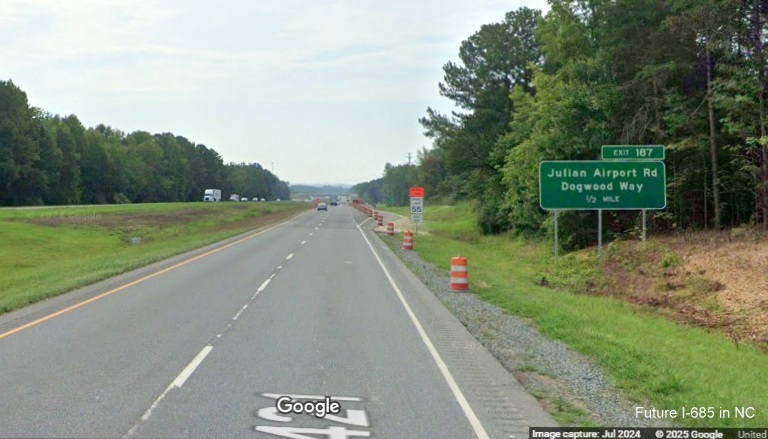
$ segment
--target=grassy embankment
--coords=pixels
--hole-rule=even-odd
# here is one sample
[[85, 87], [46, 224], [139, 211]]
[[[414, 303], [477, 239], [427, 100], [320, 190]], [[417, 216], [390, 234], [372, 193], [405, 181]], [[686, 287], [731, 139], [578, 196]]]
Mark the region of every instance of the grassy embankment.
[[[587, 356], [597, 364], [640, 406], [678, 410], [678, 418], [669, 422], [675, 426], [755, 427], [768, 425], [768, 356], [750, 342], [735, 343], [721, 332], [672, 321], [657, 309], [635, 304], [609, 295], [583, 294], [594, 288], [605, 286], [604, 266], [597, 261], [593, 251], [566, 255], [555, 268], [550, 243], [528, 241], [507, 236], [482, 236], [475, 231], [471, 212], [467, 206], [445, 207], [427, 207], [425, 214], [427, 222], [421, 229], [429, 232], [414, 237], [414, 246], [422, 258], [448, 271], [451, 256], [461, 255], [468, 259], [472, 292], [512, 314], [526, 318], [542, 333]], [[689, 412], [692, 407], [714, 408], [714, 417], [681, 419], [679, 413], [684, 406]], [[735, 418], [735, 407], [754, 407], [753, 419]], [[391, 208], [386, 210], [405, 216], [408, 209]], [[730, 410], [730, 418], [720, 416], [720, 408]], [[664, 258], [660, 264], [669, 266], [669, 258]]]
[[285, 202], [277, 203], [169, 203], [19, 210], [5, 209], [0, 211], [0, 313], [10, 311], [38, 301], [169, 257], [196, 248], [284, 219], [307, 207], [306, 204]]

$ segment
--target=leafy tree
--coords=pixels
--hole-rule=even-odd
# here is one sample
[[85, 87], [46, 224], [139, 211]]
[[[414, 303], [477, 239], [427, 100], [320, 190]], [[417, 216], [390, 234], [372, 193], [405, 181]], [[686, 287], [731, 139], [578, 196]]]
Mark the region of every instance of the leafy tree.
[[417, 153], [418, 165], [416, 168], [416, 180], [420, 186], [425, 187], [425, 196], [430, 199], [446, 198], [449, 199], [456, 195], [452, 189], [445, 184], [448, 175], [444, 159], [444, 151], [440, 149], [429, 149], [423, 148]]
[[[512, 116], [511, 131], [498, 141], [497, 152], [506, 153], [502, 180], [507, 189], [500, 210], [486, 212], [485, 215], [506, 216], [519, 232], [537, 232], [550, 226], [539, 206], [538, 177], [538, 163], [543, 160], [589, 160], [598, 158], [601, 145], [607, 143], [615, 134], [611, 121], [620, 102], [620, 96], [611, 66], [609, 53], [601, 48], [599, 38], [606, 30], [593, 28], [607, 12], [609, 2], [555, 1], [549, 14], [536, 31], [546, 60], [543, 67], [535, 70], [533, 83], [537, 94], [531, 96], [522, 88], [516, 88], [510, 96], [517, 109]], [[564, 244], [579, 245], [592, 239], [583, 234], [581, 224], [591, 221], [592, 214], [572, 212], [563, 216], [563, 224], [573, 224], [561, 228]]]
[[182, 149], [188, 165], [188, 181], [184, 189], [184, 193], [182, 197], [185, 201], [197, 201], [201, 199], [200, 188], [208, 188], [209, 181], [203, 158], [203, 149], [182, 136], [176, 136], [176, 142]]
[[396, 206], [404, 206], [409, 205], [410, 200], [409, 189], [416, 185], [416, 166], [412, 165], [402, 165], [394, 166], [388, 163], [385, 166], [384, 175], [382, 179], [381, 192], [382, 201], [388, 204]]
[[382, 193], [383, 177], [366, 182], [358, 184], [352, 187], [351, 193], [357, 193], [358, 197], [362, 198], [364, 203], [373, 204], [377, 204], [383, 202]]
[[34, 161], [38, 158], [37, 146], [30, 136], [30, 124], [33, 113], [28, 104], [26, 94], [10, 81], [0, 83], [0, 198], [3, 204], [20, 204], [25, 201], [31, 188], [23, 183], [30, 175]]
[[101, 132], [92, 129], [85, 132], [85, 141], [80, 162], [80, 172], [82, 180], [82, 202], [86, 204], [104, 204], [111, 200], [114, 192], [113, 169], [113, 165], [106, 148], [106, 140]]
[[[31, 127], [29, 135], [31, 140], [37, 145], [39, 153], [33, 165], [35, 173], [30, 175], [27, 183], [29, 190], [27, 200], [23, 204], [39, 205], [53, 203], [52, 195], [58, 186], [60, 170], [62, 162], [62, 154], [51, 131], [45, 126], [49, 116], [37, 109], [33, 109], [34, 113], [31, 123]], [[18, 192], [26, 192], [21, 187]]]
[[170, 133], [159, 134], [154, 136], [155, 143], [162, 151], [162, 157], [160, 169], [161, 176], [160, 179], [162, 191], [162, 198], [167, 201], [179, 200], [183, 200], [187, 194], [189, 190], [190, 175], [189, 162], [183, 148], [178, 144], [176, 136]]
[[79, 166], [80, 155], [78, 152], [75, 135], [68, 124], [58, 122], [55, 129], [56, 143], [62, 154], [62, 162], [59, 173], [58, 184], [55, 189], [53, 198], [55, 204], [80, 204], [81, 178]]
[[290, 199], [288, 184], [257, 164], [239, 165], [229, 174], [219, 153], [203, 145], [196, 145], [183, 137], [168, 133], [152, 135], [141, 130], [129, 134], [102, 124], [87, 130], [75, 115], [63, 117], [48, 114], [41, 110], [29, 107], [26, 94], [10, 81], [0, 81], [0, 205], [47, 204], [111, 203], [200, 200], [204, 188], [221, 188], [227, 190], [238, 184], [245, 191], [266, 199]]
[[205, 171], [204, 175], [207, 181], [206, 188], [220, 188], [226, 192], [231, 192], [231, 186], [227, 179], [226, 170], [221, 156], [215, 150], [208, 148], [202, 144], [196, 145], [200, 152]]
[[439, 84], [441, 94], [454, 102], [463, 112], [453, 114], [449, 117], [427, 108], [427, 117], [420, 119], [426, 135], [434, 139], [434, 146], [443, 151], [441, 156], [449, 173], [457, 176], [467, 184], [456, 192], [466, 190], [469, 197], [479, 201], [478, 206], [487, 211], [479, 216], [479, 222], [482, 229], [490, 232], [505, 230], [511, 226], [504, 215], [488, 214], [498, 209], [504, 191], [499, 172], [506, 153], [498, 150], [497, 140], [509, 130], [509, 124], [514, 108], [514, 102], [509, 99], [511, 89], [516, 86], [531, 94], [535, 92], [532, 82], [533, 66], [542, 62], [542, 56], [534, 34], [541, 11], [525, 8], [507, 13], [503, 22], [481, 26], [480, 30], [463, 42], [459, 52], [460, 64], [449, 62], [444, 67], [444, 81]]

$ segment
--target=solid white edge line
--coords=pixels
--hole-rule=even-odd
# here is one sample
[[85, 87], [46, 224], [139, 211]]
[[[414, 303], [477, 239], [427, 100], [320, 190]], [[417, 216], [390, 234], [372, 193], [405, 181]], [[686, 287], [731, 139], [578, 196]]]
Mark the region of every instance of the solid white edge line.
[[488, 435], [472, 408], [453, 377], [445, 363], [428, 336], [398, 287], [390, 273], [377, 253], [371, 243], [360, 228], [361, 224], [357, 227], [369, 247], [378, 263], [408, 314], [427, 348], [432, 356], [453, 394], [463, 411], [478, 439], [489, 439]]

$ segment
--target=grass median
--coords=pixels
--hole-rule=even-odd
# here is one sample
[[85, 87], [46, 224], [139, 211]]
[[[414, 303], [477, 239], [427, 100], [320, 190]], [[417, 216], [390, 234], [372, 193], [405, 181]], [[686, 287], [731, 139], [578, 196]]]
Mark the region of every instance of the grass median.
[[306, 204], [289, 202], [201, 203], [169, 203], [75, 207], [62, 207], [39, 209], [0, 209], [0, 292], [0, 313], [7, 312], [91, 283], [260, 227], [283, 220], [306, 208]]
[[[448, 271], [451, 257], [461, 255], [468, 259], [471, 292], [512, 314], [526, 319], [542, 333], [587, 356], [600, 366], [639, 407], [677, 411], [677, 418], [666, 418], [671, 425], [703, 427], [765, 427], [768, 422], [768, 355], [751, 343], [735, 343], [721, 332], [671, 321], [652, 309], [610, 297], [580, 294], [567, 287], [547, 285], [542, 280], [542, 274], [552, 273], [551, 244], [504, 236], [483, 236], [475, 231], [469, 206], [427, 207], [425, 214], [426, 223], [419, 228], [424, 232], [414, 237], [414, 248], [423, 259]], [[600, 277], [597, 259], [586, 256], [563, 263], [557, 271], [557, 276], [572, 278], [558, 285], [587, 283]], [[385, 209], [406, 217], [407, 208]], [[754, 417], [737, 416], [738, 411]]]

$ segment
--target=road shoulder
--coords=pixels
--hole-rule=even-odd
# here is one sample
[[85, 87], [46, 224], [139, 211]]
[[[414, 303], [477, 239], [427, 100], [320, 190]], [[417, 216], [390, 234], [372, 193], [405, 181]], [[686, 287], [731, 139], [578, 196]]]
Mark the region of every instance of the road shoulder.
[[527, 437], [529, 426], [556, 426], [557, 424], [541, 406], [483, 345], [479, 343], [433, 293], [422, 282], [378, 237], [376, 233], [363, 227], [364, 231], [387, 268], [394, 276], [406, 300], [450, 371], [483, 425], [491, 437]]

